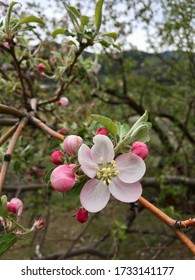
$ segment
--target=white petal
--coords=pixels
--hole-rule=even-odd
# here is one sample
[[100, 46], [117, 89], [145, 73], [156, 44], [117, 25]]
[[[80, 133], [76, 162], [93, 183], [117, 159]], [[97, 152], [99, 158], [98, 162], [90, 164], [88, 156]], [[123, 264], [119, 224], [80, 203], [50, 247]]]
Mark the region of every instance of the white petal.
[[110, 193], [117, 199], [120, 201], [130, 203], [130, 202], [134, 202], [138, 200], [142, 193], [142, 187], [140, 183], [138, 182], [133, 183], [131, 184], [122, 182], [122, 181], [117, 178], [115, 178], [111, 183], [109, 186]]
[[81, 191], [80, 196], [80, 200], [83, 207], [90, 212], [94, 213], [99, 211], [103, 209], [107, 204], [110, 198], [110, 193], [107, 185], [103, 184], [103, 182], [99, 180], [95, 179], [90, 179], [84, 186]]
[[98, 134], [100, 135], [96, 135], [93, 139], [94, 144], [92, 148], [91, 149], [91, 155], [93, 160], [97, 163], [102, 163], [102, 162], [106, 163], [111, 162], [114, 158], [114, 147], [112, 142], [107, 136]]
[[78, 151], [78, 160], [81, 165], [81, 168], [82, 170], [88, 177], [93, 178], [95, 177], [97, 172], [99, 169], [98, 165], [92, 160], [91, 155], [91, 151], [89, 147], [85, 144], [82, 144]]
[[133, 183], [139, 181], [143, 176], [146, 170], [146, 166], [145, 163], [142, 158], [141, 158], [135, 154], [130, 152], [130, 153], [123, 154], [117, 157], [115, 161], [116, 161], [117, 169], [118, 167], [119, 173], [118, 178], [122, 181], [126, 183]]

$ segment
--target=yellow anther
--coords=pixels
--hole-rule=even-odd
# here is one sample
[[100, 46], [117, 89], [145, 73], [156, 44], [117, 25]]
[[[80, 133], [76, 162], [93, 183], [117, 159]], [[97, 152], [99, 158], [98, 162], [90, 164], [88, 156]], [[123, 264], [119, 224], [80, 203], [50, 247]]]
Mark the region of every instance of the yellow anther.
[[104, 162], [102, 161], [104, 161], [104, 157], [100, 157], [100, 161]]
[[117, 175], [119, 174], [119, 170], [116, 170], [114, 173], [114, 175], [118, 176]]
[[101, 177], [101, 173], [99, 172], [97, 172], [97, 177], [100, 178]]

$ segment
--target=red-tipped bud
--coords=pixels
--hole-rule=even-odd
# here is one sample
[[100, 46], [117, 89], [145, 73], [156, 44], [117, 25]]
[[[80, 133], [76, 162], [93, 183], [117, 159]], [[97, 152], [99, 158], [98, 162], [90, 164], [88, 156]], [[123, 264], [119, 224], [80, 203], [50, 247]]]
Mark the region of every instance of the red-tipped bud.
[[42, 219], [37, 219], [39, 220], [35, 221], [33, 225], [31, 230], [39, 229], [44, 228], [45, 224], [44, 220]]
[[18, 217], [20, 217], [23, 211], [23, 203], [20, 199], [16, 198], [14, 198], [10, 200], [11, 201], [7, 203], [7, 208], [8, 212], [16, 214], [14, 213], [17, 213]]
[[38, 66], [38, 70], [39, 72], [43, 72], [45, 69], [45, 65], [43, 63], [39, 63]]
[[75, 176], [72, 170], [73, 166], [65, 165], [60, 165], [53, 170], [50, 177], [51, 185], [56, 191], [61, 192], [66, 192], [70, 190], [74, 185], [76, 180]]
[[82, 143], [83, 143], [83, 139], [79, 136], [75, 135], [70, 135], [66, 137], [63, 144], [64, 144], [64, 151], [68, 153], [68, 154], [72, 156], [76, 156], [79, 148]]
[[106, 128], [102, 127], [103, 128], [99, 128], [96, 132], [96, 135], [100, 134], [103, 135], [107, 136], [109, 133]]
[[61, 97], [59, 101], [58, 102], [59, 105], [63, 106], [67, 106], [69, 103], [69, 102], [68, 98], [64, 97]]
[[63, 156], [64, 156], [62, 152], [59, 150], [55, 151], [54, 151], [51, 156], [51, 162], [57, 165], [62, 164], [63, 164]]
[[132, 145], [132, 149], [131, 149], [133, 153], [134, 153], [143, 159], [143, 160], [147, 158], [149, 154], [149, 150], [147, 145], [145, 143], [141, 142], [134, 142]]
[[62, 127], [61, 129], [60, 127], [59, 133], [63, 135], [65, 135], [69, 134], [70, 130], [67, 128]]
[[88, 211], [82, 208], [79, 208], [76, 214], [76, 218], [78, 222], [83, 223], [85, 223], [88, 219]]

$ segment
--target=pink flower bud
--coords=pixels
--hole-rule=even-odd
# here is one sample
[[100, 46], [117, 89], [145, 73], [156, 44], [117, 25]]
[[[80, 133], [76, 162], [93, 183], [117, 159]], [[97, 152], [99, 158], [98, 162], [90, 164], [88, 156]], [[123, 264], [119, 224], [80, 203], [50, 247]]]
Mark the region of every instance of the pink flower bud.
[[64, 151], [68, 153], [68, 154], [72, 156], [76, 156], [79, 148], [82, 143], [83, 143], [83, 139], [79, 136], [75, 135], [70, 135], [66, 137], [63, 144], [64, 146]]
[[69, 102], [68, 98], [64, 97], [63, 98], [62, 96], [58, 102], [59, 105], [66, 106], [70, 103]]
[[84, 223], [88, 220], [88, 211], [82, 208], [79, 208], [76, 214], [76, 219], [79, 221], [77, 222]]
[[149, 150], [147, 145], [145, 143], [141, 142], [134, 142], [132, 145], [132, 149], [131, 149], [133, 153], [134, 153], [143, 159], [146, 159], [147, 158], [149, 154]]
[[59, 131], [60, 134], [64, 135], [69, 134], [70, 130], [67, 128], [62, 127]]
[[3, 45], [5, 47], [9, 49], [10, 49], [10, 47], [9, 42], [4, 42]]
[[64, 156], [62, 152], [59, 150], [57, 150], [53, 152], [51, 156], [51, 162], [57, 165], [62, 164], [63, 164], [63, 156]]
[[39, 72], [43, 72], [45, 69], [45, 65], [43, 63], [39, 63], [38, 66], [38, 70]]
[[32, 230], [44, 228], [45, 224], [45, 223], [43, 219], [37, 219], [39, 220], [35, 221], [33, 225], [31, 230], [34, 231]]
[[99, 134], [107, 136], [109, 133], [106, 128], [102, 127], [103, 128], [100, 128], [96, 131], [96, 135]]
[[14, 213], [17, 213], [18, 217], [20, 217], [23, 211], [23, 203], [20, 199], [16, 198], [13, 198], [10, 200], [11, 201], [7, 203], [7, 208], [8, 212], [16, 214]]
[[50, 177], [51, 185], [56, 191], [61, 192], [66, 192], [71, 189], [74, 185], [76, 180], [75, 177], [75, 176], [72, 170], [72, 166], [66, 165], [60, 165], [53, 170]]

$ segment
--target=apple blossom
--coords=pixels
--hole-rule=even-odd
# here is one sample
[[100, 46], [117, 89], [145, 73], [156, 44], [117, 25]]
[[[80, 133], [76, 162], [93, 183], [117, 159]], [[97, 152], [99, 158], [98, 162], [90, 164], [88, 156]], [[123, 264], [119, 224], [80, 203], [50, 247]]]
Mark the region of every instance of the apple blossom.
[[51, 185], [56, 191], [61, 192], [66, 192], [71, 189], [74, 185], [76, 180], [75, 176], [72, 170], [76, 165], [74, 164], [70, 164], [72, 165], [61, 165], [55, 168], [52, 172], [50, 177]]
[[101, 134], [102, 135], [106, 135], [106, 137], [109, 133], [106, 128], [102, 127], [100, 128], [96, 131], [96, 135]]
[[82, 208], [79, 208], [76, 214], [76, 219], [79, 221], [77, 222], [84, 223], [88, 220], [88, 211]]
[[82, 143], [83, 143], [83, 139], [79, 136], [75, 135], [70, 135], [66, 137], [63, 143], [64, 147], [64, 151], [68, 153], [68, 154], [72, 156], [76, 156], [79, 148]]
[[131, 151], [143, 159], [143, 160], [147, 158], [149, 154], [148, 146], [145, 143], [141, 142], [137, 142], [139, 141], [135, 142], [132, 144], [132, 148]]
[[120, 201], [128, 203], [138, 200], [142, 192], [142, 186], [138, 181], [142, 178], [145, 172], [146, 168], [144, 161], [137, 155], [131, 152], [119, 155], [115, 159], [114, 147], [112, 142], [106, 135], [96, 135], [93, 139], [94, 144], [91, 149], [86, 144], [82, 144], [78, 152], [78, 160], [81, 166], [82, 171], [90, 178], [85, 184], [80, 193], [80, 200], [83, 207], [90, 212], [97, 212], [103, 209], [107, 204], [110, 198], [110, 194]]
[[35, 222], [33, 226], [33, 229], [38, 228], [39, 229], [40, 228], [44, 228], [45, 224], [44, 220], [43, 219], [39, 219], [36, 221]]
[[53, 152], [51, 156], [51, 162], [57, 165], [64, 163], [63, 162], [63, 158], [64, 154], [61, 152], [63, 151], [57, 150]]
[[18, 217], [21, 217], [21, 215], [23, 211], [23, 203], [20, 199], [16, 198], [12, 198], [10, 201], [10, 202], [7, 203], [7, 208], [8, 212], [16, 214], [14, 213], [17, 213]]
[[58, 102], [59, 105], [66, 106], [70, 103], [69, 102], [68, 98], [64, 97], [63, 98], [62, 96]]

